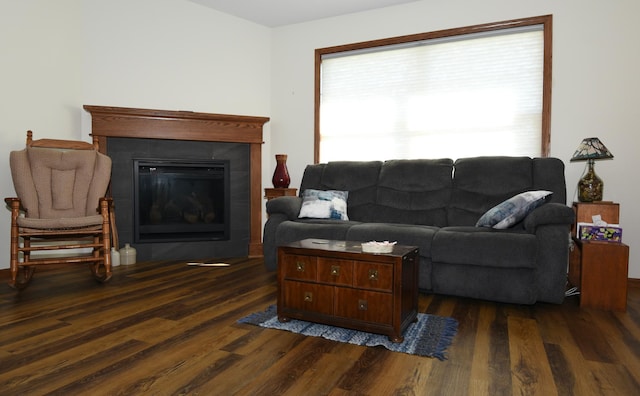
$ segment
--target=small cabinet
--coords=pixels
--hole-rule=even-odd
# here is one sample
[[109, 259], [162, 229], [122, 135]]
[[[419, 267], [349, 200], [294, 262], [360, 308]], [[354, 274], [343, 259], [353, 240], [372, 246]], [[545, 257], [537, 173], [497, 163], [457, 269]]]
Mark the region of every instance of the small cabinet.
[[[593, 241], [580, 240], [575, 233], [575, 226], [572, 235], [572, 248], [570, 254], [568, 279], [571, 285], [577, 287], [580, 293], [580, 307], [616, 311], [625, 311], [627, 302], [629, 246], [619, 242]], [[589, 203], [574, 202], [573, 207], [576, 214], [577, 222], [592, 222], [591, 216], [599, 214], [603, 220], [610, 224], [619, 224], [619, 204], [605, 201]]]
[[574, 286], [577, 286], [580, 292], [580, 307], [617, 311], [626, 311], [627, 300], [629, 247], [622, 243], [581, 241], [576, 239], [574, 249], [571, 255], [570, 266], [576, 267], [574, 271]]

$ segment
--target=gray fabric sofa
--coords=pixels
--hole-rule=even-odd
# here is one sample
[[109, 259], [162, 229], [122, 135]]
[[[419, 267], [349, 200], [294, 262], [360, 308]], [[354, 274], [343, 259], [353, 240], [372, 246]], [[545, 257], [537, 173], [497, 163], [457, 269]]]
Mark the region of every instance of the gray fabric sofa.
[[[264, 228], [263, 245], [265, 266], [270, 270], [277, 270], [277, 246], [307, 238], [361, 241], [396, 241], [400, 244], [419, 246], [419, 287], [422, 292], [452, 295], [510, 303], [531, 304], [538, 302], [562, 303], [566, 288], [570, 225], [575, 221], [573, 210], [566, 205], [566, 188], [563, 162], [555, 158], [503, 157], [475, 157], [455, 160], [435, 159], [372, 161], [344, 161], [306, 166], [300, 188], [301, 193], [307, 189], [348, 191], [347, 210], [349, 220], [298, 218], [302, 202], [302, 197], [278, 197], [267, 202], [268, 219]], [[534, 209], [521, 221], [507, 229], [477, 227], [476, 222], [490, 208], [519, 193], [533, 190], [547, 190], [553, 192], [542, 205]]]

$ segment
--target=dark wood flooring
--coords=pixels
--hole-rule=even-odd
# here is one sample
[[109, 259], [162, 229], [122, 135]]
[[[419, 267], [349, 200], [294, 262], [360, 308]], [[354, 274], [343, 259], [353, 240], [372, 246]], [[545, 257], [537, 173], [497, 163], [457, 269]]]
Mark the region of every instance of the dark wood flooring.
[[190, 267], [179, 261], [152, 262], [116, 267], [113, 279], [106, 285], [96, 283], [87, 269], [67, 267], [36, 272], [32, 285], [20, 294], [0, 284], [0, 395], [237, 395], [640, 395], [640, 288], [630, 288], [628, 312], [617, 313], [578, 308], [578, 297], [568, 297], [563, 305], [541, 304], [521, 306], [442, 296], [420, 295], [420, 312], [456, 317], [460, 327], [445, 361], [390, 352], [384, 349], [355, 346], [235, 322], [240, 318], [276, 302], [276, 275], [265, 271], [260, 259], [228, 259], [229, 268]]

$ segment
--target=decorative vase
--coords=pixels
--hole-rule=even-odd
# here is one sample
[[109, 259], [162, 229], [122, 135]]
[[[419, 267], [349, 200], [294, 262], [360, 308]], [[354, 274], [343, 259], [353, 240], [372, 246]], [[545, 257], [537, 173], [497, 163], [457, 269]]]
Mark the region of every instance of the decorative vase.
[[287, 156], [288, 155], [282, 154], [275, 155], [276, 159], [276, 166], [272, 180], [273, 186], [276, 188], [288, 188], [290, 183], [290, 178], [286, 164]]
[[135, 264], [136, 262], [136, 249], [132, 247], [131, 247], [129, 243], [126, 243], [124, 247], [120, 249], [120, 261], [122, 265]]

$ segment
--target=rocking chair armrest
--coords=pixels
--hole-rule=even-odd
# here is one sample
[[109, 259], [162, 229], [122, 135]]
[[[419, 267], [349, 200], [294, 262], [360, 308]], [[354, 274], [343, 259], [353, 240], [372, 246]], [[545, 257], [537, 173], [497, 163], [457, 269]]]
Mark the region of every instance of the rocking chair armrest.
[[4, 199], [6, 204], [10, 206], [12, 202], [20, 202], [20, 199], [16, 197], [7, 197]]
[[99, 200], [99, 204], [97, 208], [97, 212], [100, 213], [102, 212], [103, 204], [105, 209], [105, 213], [107, 213], [113, 211], [114, 207], [113, 202], [113, 198], [111, 197], [100, 197]]
[[26, 209], [22, 207], [20, 198], [14, 197], [5, 197], [5, 202], [9, 208], [13, 211], [13, 210], [22, 211], [26, 212]]

